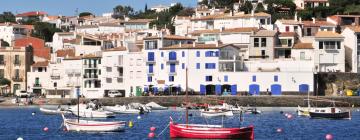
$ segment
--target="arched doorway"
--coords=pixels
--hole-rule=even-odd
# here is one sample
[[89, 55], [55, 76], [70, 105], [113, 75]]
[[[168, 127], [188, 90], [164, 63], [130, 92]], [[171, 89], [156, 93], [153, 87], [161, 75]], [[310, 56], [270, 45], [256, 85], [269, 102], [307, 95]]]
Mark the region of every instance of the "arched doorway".
[[249, 94], [254, 95], [259, 95], [260, 93], [260, 86], [257, 84], [253, 84], [249, 85]]
[[309, 85], [307, 84], [300, 84], [299, 87], [299, 92], [302, 93], [308, 93], [309, 91]]
[[280, 84], [275, 84], [271, 85], [271, 94], [274, 95], [281, 95], [282, 93], [282, 88]]
[[215, 85], [209, 84], [210, 85], [206, 85], [206, 95], [215, 95]]
[[222, 84], [222, 89], [221, 93], [225, 93], [226, 91], [227, 94], [231, 94], [232, 92], [232, 90], [231, 85], [225, 84], [223, 86]]

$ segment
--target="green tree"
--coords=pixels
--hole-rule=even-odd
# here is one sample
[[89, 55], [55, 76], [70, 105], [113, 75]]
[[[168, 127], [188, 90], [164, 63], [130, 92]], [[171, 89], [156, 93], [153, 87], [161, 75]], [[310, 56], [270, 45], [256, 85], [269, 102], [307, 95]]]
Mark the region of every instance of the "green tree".
[[298, 12], [298, 16], [302, 18], [304, 20], [311, 20], [313, 16], [313, 12], [311, 12], [313, 11], [303, 10]]
[[0, 84], [1, 86], [6, 85], [10, 85], [11, 83], [11, 81], [10, 80], [3, 77], [1, 77], [0, 80]]
[[261, 12], [266, 12], [266, 11], [262, 3], [258, 3], [260, 4], [257, 4], [255, 11], [256, 13]]
[[117, 5], [114, 9], [113, 7], [113, 17], [118, 19], [119, 18], [123, 18], [124, 15], [127, 16], [131, 15], [131, 13], [132, 15], [134, 11], [132, 7], [128, 6]]
[[2, 12], [4, 13], [0, 14], [0, 23], [7, 22], [15, 22], [15, 16], [10, 12]]
[[35, 23], [34, 27], [34, 31], [31, 36], [43, 39], [47, 42], [51, 42], [52, 40], [52, 38], [55, 32], [63, 32], [59, 29], [54, 27], [52, 24], [44, 22], [39, 22]]
[[192, 16], [195, 12], [196, 11], [192, 8], [184, 8], [183, 10], [179, 11], [180, 12], [176, 15], [181, 16]]
[[360, 5], [356, 5], [354, 4], [352, 5], [347, 5], [344, 12], [346, 14], [360, 14]]
[[253, 7], [250, 1], [246, 1], [245, 4], [243, 4], [240, 8], [240, 10], [245, 12], [246, 14], [251, 13], [251, 12], [253, 8]]
[[79, 17], [90, 16], [91, 15], [95, 15], [89, 12], [81, 12], [79, 15]]

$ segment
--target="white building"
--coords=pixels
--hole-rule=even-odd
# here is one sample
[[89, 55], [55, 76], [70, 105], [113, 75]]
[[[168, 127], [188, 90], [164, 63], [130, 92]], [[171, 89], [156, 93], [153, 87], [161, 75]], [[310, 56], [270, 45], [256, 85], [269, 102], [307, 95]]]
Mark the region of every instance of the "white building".
[[316, 71], [321, 72], [345, 72], [345, 55], [344, 38], [343, 36], [334, 32], [328, 31], [319, 31], [315, 36], [315, 41], [313, 42], [314, 52], [314, 57], [315, 67]]
[[358, 73], [360, 69], [360, 64], [359, 66], [360, 60], [360, 27], [358, 26], [348, 26], [350, 27], [346, 27], [341, 34], [344, 38], [345, 52], [346, 61], [349, 65], [351, 69], [350, 71], [354, 73]]
[[274, 28], [281, 32], [293, 32], [297, 33], [300, 37], [302, 36], [302, 32], [303, 24], [301, 21], [297, 21], [297, 19], [295, 20], [288, 20], [280, 19], [282, 20], [277, 20], [275, 23]]
[[161, 5], [157, 5], [150, 8], [150, 9], [156, 12], [161, 12], [169, 9], [171, 7], [167, 6]]
[[58, 50], [70, 48], [73, 46], [69, 44], [71, 41], [75, 40], [75, 36], [76, 37], [74, 32], [57, 32], [53, 34], [52, 48], [53, 52], [56, 52]]
[[320, 6], [325, 7], [329, 7], [330, 5], [328, 0], [294, 0], [294, 2], [298, 8], [302, 9], [309, 8], [322, 7]]
[[33, 31], [33, 26], [29, 25], [24, 25], [8, 23], [0, 23], [0, 38], [10, 44], [8, 45], [11, 46], [13, 45], [13, 41], [16, 39], [22, 38], [26, 36], [27, 35], [31, 34], [32, 29]]

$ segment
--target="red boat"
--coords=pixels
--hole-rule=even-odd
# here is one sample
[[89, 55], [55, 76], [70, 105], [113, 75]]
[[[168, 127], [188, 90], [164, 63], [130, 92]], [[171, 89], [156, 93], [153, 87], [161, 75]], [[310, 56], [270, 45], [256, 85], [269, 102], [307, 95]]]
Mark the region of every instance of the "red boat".
[[176, 124], [172, 122], [170, 122], [170, 138], [184, 138], [205, 139], [233, 139], [250, 140], [254, 140], [254, 128], [253, 126], [237, 128], [224, 128], [220, 125], [211, 125], [191, 124]]

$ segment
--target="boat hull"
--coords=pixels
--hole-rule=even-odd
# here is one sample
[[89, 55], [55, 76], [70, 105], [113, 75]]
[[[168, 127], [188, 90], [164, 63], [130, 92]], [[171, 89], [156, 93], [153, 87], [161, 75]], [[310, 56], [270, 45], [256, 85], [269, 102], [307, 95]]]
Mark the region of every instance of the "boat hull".
[[310, 108], [308, 107], [301, 107], [299, 105], [297, 110], [298, 116], [304, 116], [308, 117], [311, 115], [309, 114]]
[[189, 124], [187, 127], [185, 124], [176, 124], [170, 123], [170, 138], [184, 138], [205, 139], [236, 139], [249, 140], [253, 140], [254, 138], [254, 128], [253, 126], [238, 128], [231, 128], [211, 127], [206, 127], [206, 125], [193, 125]]
[[336, 119], [349, 119], [351, 118], [350, 113], [351, 112], [347, 112], [333, 113], [323, 113], [309, 112], [310, 117], [313, 118], [321, 118]]
[[78, 131], [97, 132], [113, 132], [124, 131], [126, 124], [127, 123], [122, 121], [116, 122], [102, 122], [92, 121], [80, 120], [79, 124], [76, 119], [69, 120], [67, 119], [65, 120], [64, 121], [64, 125], [68, 131]]
[[127, 109], [120, 107], [104, 107], [105, 110], [108, 111], [115, 113], [122, 114], [139, 114], [140, 112], [140, 110], [136, 109]]
[[55, 110], [43, 108], [38, 109], [40, 110], [40, 112], [44, 113], [42, 114], [50, 115], [54, 115], [63, 114], [61, 113], [66, 114], [70, 112], [60, 110], [60, 109]]
[[212, 117], [227, 116], [233, 116], [233, 112], [231, 111], [218, 111], [220, 112], [212, 111], [201, 111], [201, 116], [208, 117]]

